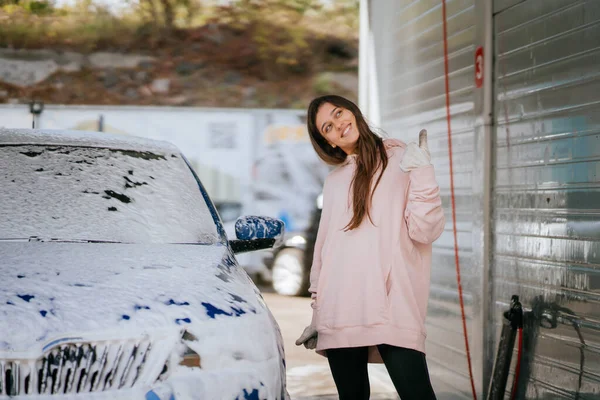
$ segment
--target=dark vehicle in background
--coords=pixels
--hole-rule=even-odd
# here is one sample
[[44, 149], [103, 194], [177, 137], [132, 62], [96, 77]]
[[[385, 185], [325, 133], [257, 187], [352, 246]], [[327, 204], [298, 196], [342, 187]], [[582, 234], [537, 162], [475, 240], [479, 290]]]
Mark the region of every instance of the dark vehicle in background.
[[[305, 296], [309, 295], [308, 289], [310, 284], [309, 279], [315, 243], [322, 210], [322, 196], [319, 195], [314, 205], [310, 218], [310, 223], [304, 231], [286, 231], [282, 245], [276, 248], [262, 251], [262, 261], [270, 274], [270, 282], [261, 274], [252, 274], [253, 278], [260, 284], [271, 285], [276, 293], [287, 296]], [[233, 230], [233, 223], [242, 213], [242, 204], [235, 202], [216, 202], [215, 206], [221, 216], [227, 231]]]
[[264, 261], [267, 266], [272, 272], [272, 282], [273, 288], [278, 294], [290, 296], [308, 296], [309, 281], [315, 243], [322, 211], [322, 195], [319, 195], [315, 203], [308, 228], [302, 232], [291, 232], [286, 234], [283, 245], [272, 251], [265, 257]]

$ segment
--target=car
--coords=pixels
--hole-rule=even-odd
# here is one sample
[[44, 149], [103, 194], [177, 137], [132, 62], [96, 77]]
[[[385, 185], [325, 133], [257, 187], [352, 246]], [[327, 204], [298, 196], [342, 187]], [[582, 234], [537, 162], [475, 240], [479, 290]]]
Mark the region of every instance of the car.
[[272, 271], [272, 284], [273, 288], [278, 294], [288, 296], [309, 296], [308, 289], [310, 285], [310, 273], [312, 265], [313, 255], [315, 243], [322, 211], [322, 193], [317, 198], [315, 205], [311, 214], [310, 222], [308, 226], [304, 231], [287, 233], [284, 238], [283, 245], [276, 248], [268, 252], [264, 258], [264, 262], [268, 269]]
[[0, 129], [0, 398], [88, 399], [100, 397], [114, 399], [287, 399], [285, 357], [280, 330], [256, 286], [236, 261], [236, 254], [280, 246], [285, 226], [281, 220], [256, 216], [240, 217], [235, 224], [236, 239], [228, 239], [218, 214], [201, 182], [180, 150], [169, 143], [103, 133], [59, 131]]

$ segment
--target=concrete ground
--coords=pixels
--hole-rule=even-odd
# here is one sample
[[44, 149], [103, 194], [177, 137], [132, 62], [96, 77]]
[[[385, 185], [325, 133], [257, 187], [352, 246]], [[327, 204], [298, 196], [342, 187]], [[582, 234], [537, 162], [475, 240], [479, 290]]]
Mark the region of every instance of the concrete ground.
[[[287, 385], [289, 394], [293, 400], [332, 400], [337, 399], [335, 386], [326, 359], [312, 351], [307, 350], [302, 346], [298, 347], [294, 343], [310, 320], [312, 315], [309, 298], [287, 297], [274, 294], [267, 289], [261, 288], [265, 300], [281, 328], [285, 346], [287, 367]], [[371, 399], [378, 400], [398, 399], [392, 383], [383, 365], [369, 365], [369, 371], [371, 386]]]

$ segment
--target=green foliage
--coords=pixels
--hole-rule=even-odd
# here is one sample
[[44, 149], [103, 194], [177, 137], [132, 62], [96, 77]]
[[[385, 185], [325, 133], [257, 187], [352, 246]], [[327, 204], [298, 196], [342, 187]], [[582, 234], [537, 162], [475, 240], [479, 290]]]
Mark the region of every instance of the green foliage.
[[0, 0], [0, 8], [7, 12], [12, 13], [17, 12], [21, 10], [31, 14], [38, 15], [47, 15], [52, 13], [54, 8], [54, 2], [50, 0]]
[[332, 78], [330, 73], [322, 73], [317, 76], [314, 80], [313, 85], [313, 89], [315, 93], [319, 95], [323, 95], [331, 93], [333, 88], [332, 83]]
[[256, 51], [256, 55], [263, 67], [264, 74], [268, 76], [278, 75], [291, 72], [308, 72], [311, 68], [310, 61], [311, 57], [308, 39], [311, 33], [307, 22], [307, 16], [311, 13], [319, 12], [322, 7], [321, 2], [317, 0], [238, 0], [228, 6], [219, 8], [216, 19], [219, 24], [227, 24], [249, 36]]
[[291, 73], [309, 73], [320, 68], [317, 64], [326, 52], [327, 41], [339, 40], [351, 42], [357, 40], [358, 24], [358, 0], [335, 0], [324, 7], [322, 0], [234, 0], [227, 6], [209, 6], [205, 0], [122, 0], [129, 5], [123, 14], [115, 15], [93, 0], [76, 0], [72, 6], [58, 8], [54, 7], [54, 0], [0, 0], [0, 46], [27, 47], [66, 46], [86, 50], [107, 47], [127, 47], [132, 43], [165, 43], [167, 39], [185, 38], [187, 28], [193, 33], [198, 24], [221, 27], [226, 34], [226, 40], [236, 40], [235, 48], [244, 54], [242, 59], [238, 53], [220, 55], [224, 62], [234, 62], [237, 57], [237, 68], [256, 68], [264, 78], [270, 79], [287, 76]]
[[135, 11], [139, 17], [146, 25], [150, 23], [156, 28], [170, 30], [177, 28], [186, 28], [190, 26], [194, 18], [199, 12], [201, 8], [201, 2], [197, 0], [137, 0], [135, 3], [130, 0], [124, 0], [135, 6]]
[[27, 6], [29, 11], [34, 14], [42, 15], [43, 14], [50, 14], [52, 11], [53, 6], [50, 2], [46, 1], [29, 1]]

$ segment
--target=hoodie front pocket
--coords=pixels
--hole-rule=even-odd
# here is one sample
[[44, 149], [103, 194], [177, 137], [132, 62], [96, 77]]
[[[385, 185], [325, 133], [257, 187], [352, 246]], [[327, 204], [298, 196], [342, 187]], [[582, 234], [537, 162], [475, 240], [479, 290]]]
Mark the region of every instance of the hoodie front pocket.
[[352, 273], [341, 267], [337, 267], [335, 272], [326, 277], [318, 295], [318, 329], [337, 329], [349, 327], [377, 325], [386, 323], [389, 319], [389, 297], [385, 279], [381, 269], [377, 267], [371, 268], [362, 267]]

